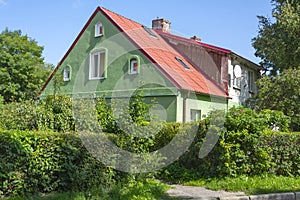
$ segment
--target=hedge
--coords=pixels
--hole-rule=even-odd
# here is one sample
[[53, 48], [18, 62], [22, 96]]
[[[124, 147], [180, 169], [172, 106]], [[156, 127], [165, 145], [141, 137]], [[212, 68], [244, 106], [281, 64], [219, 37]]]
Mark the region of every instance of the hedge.
[[92, 157], [84, 147], [78, 137], [73, 133], [36, 132], [26, 131], [0, 131], [0, 194], [5, 196], [14, 194], [25, 195], [32, 193], [57, 191], [58, 190], [78, 190], [85, 191], [91, 186], [112, 184], [112, 177], [116, 174], [110, 169], [104, 166], [98, 161]]
[[[161, 176], [171, 180], [175, 180], [184, 176], [186, 169], [194, 173], [194, 176], [203, 177], [218, 177], [246, 175], [248, 176], [255, 175], [260, 175], [265, 173], [286, 176], [290, 175], [295, 176], [300, 176], [300, 133], [278, 132], [271, 130], [275, 123], [281, 131], [287, 131], [289, 126], [289, 117], [284, 116], [281, 112], [268, 110], [258, 113], [250, 109], [240, 108], [232, 108], [225, 115], [225, 119], [224, 126], [219, 127], [215, 127], [217, 133], [219, 138], [214, 147], [206, 157], [200, 159], [198, 156], [200, 148], [205, 140], [207, 132], [211, 119], [221, 115], [220, 111], [214, 112], [207, 119], [198, 122], [199, 127], [195, 139], [189, 149], [180, 157], [178, 161], [161, 171]], [[165, 134], [174, 135], [174, 133], [163, 132]], [[163, 137], [168, 138], [168, 136]]]

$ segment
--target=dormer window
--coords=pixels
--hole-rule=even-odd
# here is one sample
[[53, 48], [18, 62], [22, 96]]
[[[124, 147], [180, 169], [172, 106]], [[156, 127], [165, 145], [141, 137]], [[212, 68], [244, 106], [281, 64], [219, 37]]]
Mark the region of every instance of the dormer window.
[[101, 22], [98, 22], [95, 26], [95, 37], [98, 37], [103, 35], [103, 26]]
[[140, 63], [139, 58], [138, 56], [134, 56], [130, 58], [129, 61], [129, 74], [135, 74], [139, 73]]
[[71, 68], [68, 64], [68, 66], [66, 66], [63, 72], [63, 80], [66, 81], [70, 81], [71, 77]]

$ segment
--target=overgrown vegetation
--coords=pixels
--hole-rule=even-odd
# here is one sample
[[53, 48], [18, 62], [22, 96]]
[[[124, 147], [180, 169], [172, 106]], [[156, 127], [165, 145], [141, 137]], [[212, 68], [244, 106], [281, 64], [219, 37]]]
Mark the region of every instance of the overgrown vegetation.
[[[300, 176], [300, 159], [298, 159], [300, 150], [300, 135], [296, 133], [288, 133], [290, 121], [290, 117], [285, 116], [281, 111], [264, 110], [257, 112], [248, 108], [232, 108], [226, 113], [224, 127], [214, 127], [220, 139], [206, 158], [199, 159], [198, 154], [207, 132], [211, 120], [224, 112], [222, 111], [214, 111], [204, 120], [187, 124], [183, 127], [178, 123], [167, 123], [162, 126], [159, 133], [146, 138], [139, 138], [125, 133], [118, 129], [111, 108], [104, 99], [98, 99], [95, 114], [98, 118], [100, 124], [107, 130], [113, 131], [106, 135], [121, 148], [133, 152], [151, 152], [167, 145], [181, 129], [188, 133], [191, 128], [197, 127], [197, 134], [190, 148], [174, 163], [156, 173], [131, 175], [127, 173], [122, 173], [105, 166], [98, 161], [86, 150], [78, 136], [74, 132], [66, 133], [75, 129], [75, 120], [73, 116], [71, 99], [67, 97], [56, 96], [51, 97], [40, 103], [34, 103], [30, 102], [22, 104], [15, 103], [7, 104], [0, 104], [4, 114], [0, 115], [0, 122], [2, 129], [0, 133], [0, 150], [1, 154], [0, 175], [1, 183], [0, 187], [1, 195], [27, 195], [57, 191], [74, 191], [76, 195], [107, 195], [118, 194], [125, 198], [132, 198], [129, 194], [135, 194], [131, 190], [152, 186], [147, 184], [154, 176], [172, 182], [180, 182], [185, 183], [192, 180], [211, 180], [212, 176], [219, 180], [223, 177], [250, 177], [264, 174], [268, 176]], [[153, 125], [147, 121], [148, 116], [140, 112], [140, 117], [136, 118], [139, 126], [151, 129]], [[153, 199], [150, 193], [160, 190], [158, 186], [149, 192], [137, 194], [137, 198]], [[274, 128], [282, 132], [273, 132]], [[121, 115], [127, 123], [126, 118]]]
[[271, 77], [267, 76], [262, 77], [261, 79], [256, 82], [259, 88], [259, 93], [255, 98], [249, 99], [249, 106], [259, 111], [265, 109], [269, 109], [282, 111], [286, 115], [291, 117], [291, 128], [295, 131], [300, 131], [300, 105], [299, 107], [300, 101], [300, 67], [286, 70], [279, 75]]

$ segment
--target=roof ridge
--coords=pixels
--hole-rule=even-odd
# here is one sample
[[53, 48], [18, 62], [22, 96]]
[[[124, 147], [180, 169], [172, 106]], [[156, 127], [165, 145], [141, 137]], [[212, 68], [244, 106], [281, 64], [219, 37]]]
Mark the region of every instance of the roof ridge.
[[230, 53], [233, 52], [229, 49], [228, 49], [214, 45], [202, 42], [203, 41], [196, 41], [190, 38], [185, 37], [169, 33], [166, 33], [159, 30], [154, 30], [160, 35], [174, 37], [181, 40], [184, 40], [191, 43], [202, 46], [207, 47], [212, 49], [221, 51], [226, 53]]

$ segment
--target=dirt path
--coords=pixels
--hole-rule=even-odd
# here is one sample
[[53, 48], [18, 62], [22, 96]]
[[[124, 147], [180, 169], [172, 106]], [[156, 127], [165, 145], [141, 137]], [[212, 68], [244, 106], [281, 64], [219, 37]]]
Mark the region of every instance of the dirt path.
[[167, 192], [170, 196], [185, 199], [201, 199], [206, 200], [215, 199], [218, 197], [237, 196], [242, 196], [245, 194], [242, 192], [234, 192], [218, 191], [214, 191], [206, 189], [203, 187], [186, 186], [178, 185], [170, 185], [174, 188], [167, 191]]

